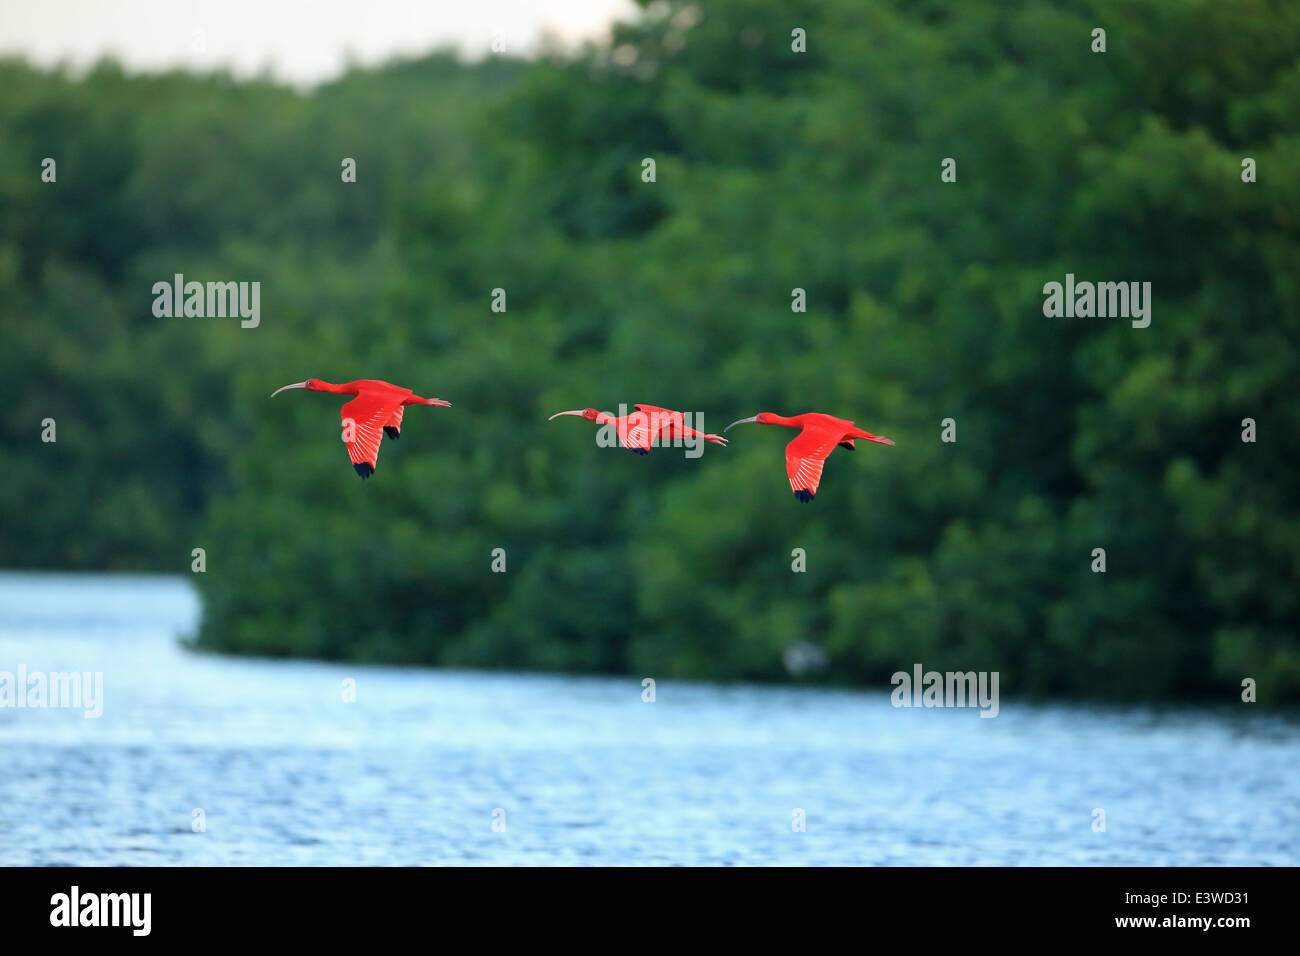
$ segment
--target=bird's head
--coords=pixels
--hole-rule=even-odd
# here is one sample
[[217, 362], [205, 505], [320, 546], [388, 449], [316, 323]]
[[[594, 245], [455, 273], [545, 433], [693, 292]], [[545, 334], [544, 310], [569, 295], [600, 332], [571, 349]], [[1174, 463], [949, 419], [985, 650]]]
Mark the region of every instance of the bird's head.
[[562, 411], [551, 416], [548, 420], [552, 420], [557, 417], [568, 415], [581, 417], [588, 421], [595, 422], [600, 412], [596, 409], [590, 408], [579, 410]]
[[734, 426], [744, 423], [775, 424], [779, 423], [782, 417], [773, 413], [763, 412], [755, 416], [738, 420], [732, 423], [724, 428], [724, 433]]
[[321, 380], [312, 378], [298, 383], [293, 383], [282, 387], [271, 394], [271, 398], [285, 390], [294, 389], [323, 390], [325, 383]]

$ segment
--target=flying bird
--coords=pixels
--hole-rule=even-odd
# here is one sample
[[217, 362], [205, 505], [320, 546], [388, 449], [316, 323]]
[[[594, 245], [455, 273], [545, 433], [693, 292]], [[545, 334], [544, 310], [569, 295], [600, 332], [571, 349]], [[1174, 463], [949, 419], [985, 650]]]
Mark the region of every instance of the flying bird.
[[380, 443], [384, 434], [396, 441], [400, 436], [404, 406], [427, 405], [450, 407], [451, 403], [437, 398], [422, 398], [408, 389], [380, 380], [359, 380], [336, 385], [315, 378], [287, 385], [273, 392], [271, 397], [289, 389], [301, 389], [356, 396], [342, 406], [343, 438], [355, 470], [362, 479], [368, 479], [375, 471]]
[[601, 425], [609, 424], [614, 426], [621, 444], [637, 454], [647, 455], [653, 442], [666, 443], [676, 438], [700, 437], [709, 442], [726, 446], [727, 440], [719, 435], [702, 433], [685, 425], [683, 413], [651, 405], [636, 404], [634, 413], [619, 418], [592, 408], [559, 412], [551, 416], [548, 421], [561, 416], [577, 416]]
[[767, 412], [739, 420], [726, 427], [724, 432], [741, 423], [773, 424], [800, 429], [800, 433], [786, 445], [786, 466], [791, 487], [797, 499], [804, 504], [812, 501], [818, 488], [826, 458], [837, 446], [853, 450], [856, 438], [893, 446], [892, 440], [863, 431], [851, 421], [820, 413], [807, 413], [788, 418]]

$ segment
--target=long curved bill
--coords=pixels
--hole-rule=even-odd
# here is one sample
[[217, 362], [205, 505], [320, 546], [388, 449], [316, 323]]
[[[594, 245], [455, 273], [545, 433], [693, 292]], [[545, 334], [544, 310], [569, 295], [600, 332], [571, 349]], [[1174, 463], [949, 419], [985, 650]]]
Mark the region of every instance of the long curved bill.
[[273, 397], [281, 392], [290, 389], [305, 389], [307, 386], [307, 381], [295, 383], [284, 386], [272, 393], [270, 397]]
[[557, 417], [568, 415], [577, 416], [581, 417], [583, 414], [583, 410], [570, 410], [568, 411], [563, 411], [549, 417], [548, 421], [552, 420]]
[[730, 428], [743, 423], [752, 423], [757, 421], [758, 416], [753, 416], [753, 417], [741, 419], [734, 422], [724, 428], [724, 433], [730, 429]]

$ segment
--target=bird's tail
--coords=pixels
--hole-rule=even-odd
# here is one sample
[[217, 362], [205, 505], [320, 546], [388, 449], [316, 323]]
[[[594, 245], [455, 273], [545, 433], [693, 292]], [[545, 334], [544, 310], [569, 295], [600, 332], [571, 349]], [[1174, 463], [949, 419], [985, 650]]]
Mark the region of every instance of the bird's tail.
[[859, 428], [854, 427], [849, 433], [854, 438], [859, 438], [878, 443], [893, 446], [896, 442], [884, 437], [874, 435]]

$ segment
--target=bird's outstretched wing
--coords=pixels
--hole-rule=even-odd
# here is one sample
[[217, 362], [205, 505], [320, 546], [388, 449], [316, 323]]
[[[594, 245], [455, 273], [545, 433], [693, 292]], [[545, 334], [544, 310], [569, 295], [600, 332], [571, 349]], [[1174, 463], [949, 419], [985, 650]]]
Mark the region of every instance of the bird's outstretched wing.
[[397, 411], [399, 426], [402, 396], [390, 396], [362, 393], [342, 406], [343, 437], [355, 470], [364, 479], [368, 478], [375, 470], [384, 427]]
[[811, 501], [817, 492], [826, 457], [833, 451], [843, 436], [839, 429], [832, 431], [816, 427], [805, 427], [786, 447], [787, 472], [792, 490], [797, 498], [804, 503]]
[[653, 441], [672, 439], [675, 429], [681, 425], [683, 418], [682, 413], [673, 410], [645, 404], [637, 404], [633, 406], [637, 413], [628, 417], [629, 428], [625, 443], [630, 449], [648, 449]]
[[383, 427], [384, 433], [390, 438], [395, 440], [400, 438], [400, 433], [404, 408], [400, 403]]

